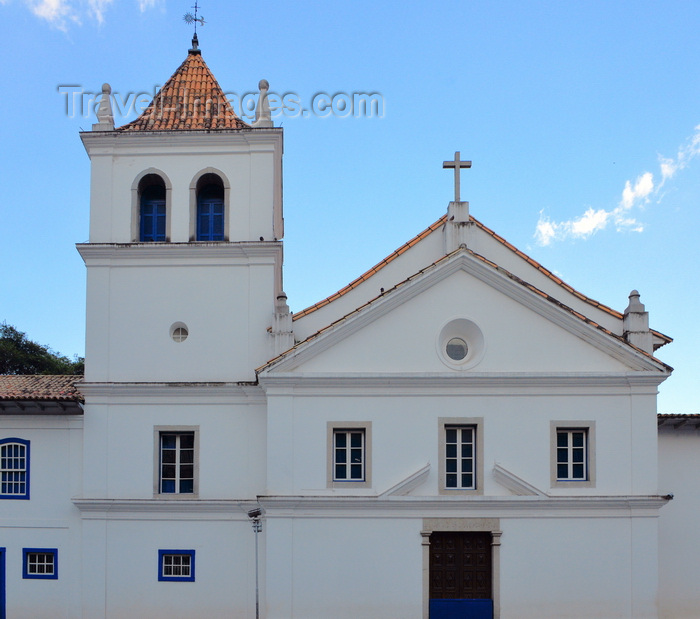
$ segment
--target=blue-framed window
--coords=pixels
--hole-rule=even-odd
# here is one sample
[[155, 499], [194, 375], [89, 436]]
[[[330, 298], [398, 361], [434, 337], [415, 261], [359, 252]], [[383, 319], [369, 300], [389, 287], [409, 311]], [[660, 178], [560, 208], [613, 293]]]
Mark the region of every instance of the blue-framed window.
[[224, 223], [225, 219], [224, 196], [224, 188], [218, 176], [211, 174], [207, 174], [201, 180], [203, 181], [197, 192], [197, 241], [224, 241]]
[[18, 438], [0, 439], [0, 499], [30, 499], [30, 441]]
[[23, 579], [58, 579], [58, 550], [54, 548], [23, 548]]
[[140, 200], [140, 226], [139, 241], [144, 242], [161, 242], [166, 241], [166, 191], [164, 182], [158, 175], [150, 174], [143, 178], [139, 186]]
[[158, 581], [183, 582], [195, 582], [195, 549], [183, 550], [159, 549], [158, 554]]
[[0, 619], [6, 619], [6, 578], [5, 565], [6, 547], [0, 547]]

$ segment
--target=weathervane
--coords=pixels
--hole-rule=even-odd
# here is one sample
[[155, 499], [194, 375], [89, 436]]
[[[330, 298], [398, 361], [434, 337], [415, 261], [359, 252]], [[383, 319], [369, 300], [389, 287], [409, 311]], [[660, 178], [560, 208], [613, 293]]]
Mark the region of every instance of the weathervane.
[[183, 17], [184, 21], [188, 24], [194, 23], [194, 35], [192, 41], [192, 48], [190, 49], [190, 53], [198, 54], [201, 53], [198, 47], [197, 26], [198, 22], [202, 27], [205, 23], [204, 17], [197, 17], [198, 9], [198, 0], [195, 0], [195, 5], [191, 8], [194, 8], [194, 14], [187, 12]]
[[206, 23], [203, 17], [197, 17], [198, 9], [198, 0], [195, 0], [195, 5], [191, 8], [194, 8], [194, 16], [191, 12], [186, 13], [183, 17], [184, 21], [188, 24], [194, 23], [194, 31], [195, 37], [197, 32], [197, 22], [202, 26]]

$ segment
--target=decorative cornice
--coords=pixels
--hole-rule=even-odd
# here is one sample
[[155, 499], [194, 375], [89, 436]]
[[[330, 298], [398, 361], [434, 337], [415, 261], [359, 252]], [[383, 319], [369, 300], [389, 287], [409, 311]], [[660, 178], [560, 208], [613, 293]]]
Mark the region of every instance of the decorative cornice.
[[504, 468], [500, 464], [496, 463], [493, 469], [493, 475], [495, 480], [502, 486], [519, 496], [548, 496], [546, 493]]
[[397, 496], [401, 496], [408, 495], [413, 490], [421, 485], [427, 478], [431, 467], [429, 463], [403, 480], [396, 484], [379, 495], [380, 497]]
[[151, 149], [155, 152], [171, 151], [175, 148], [181, 147], [186, 149], [205, 148], [208, 153], [234, 154], [238, 152], [250, 152], [252, 147], [266, 146], [269, 152], [283, 141], [283, 128], [278, 128], [254, 128], [203, 130], [143, 131], [135, 132], [103, 131], [82, 132], [80, 136], [85, 148], [89, 154], [108, 154], [118, 149], [136, 151], [143, 153], [145, 149]]
[[181, 243], [80, 243], [75, 246], [88, 266], [110, 265], [114, 262], [124, 265], [132, 261], [134, 265], [143, 265], [146, 261], [152, 266], [178, 266], [200, 265], [205, 260], [207, 265], [218, 264], [226, 265], [240, 263], [250, 264], [250, 259], [257, 259], [263, 262], [280, 261], [282, 253], [282, 243], [278, 241], [244, 241], [240, 242], [204, 242]]
[[582, 517], [587, 516], [630, 517], [655, 517], [659, 509], [669, 501], [667, 497], [652, 495], [621, 495], [617, 496], [578, 496], [574, 497], [530, 496], [471, 496], [467, 498], [454, 496], [424, 497], [408, 496], [354, 497], [297, 496], [258, 496], [258, 503], [265, 508], [267, 518], [284, 517], [315, 517], [319, 515], [358, 518], [404, 517], [408, 518], [433, 516], [438, 513], [442, 516], [481, 517], [487, 514], [491, 517]]
[[228, 404], [266, 404], [266, 397], [260, 386], [254, 383], [211, 383], [177, 382], [171, 383], [153, 382], [126, 383], [122, 382], [79, 382], [76, 388], [92, 403], [104, 398], [110, 402], [128, 403], [130, 399], [137, 403], [142, 403], [146, 400], [156, 399], [161, 401], [187, 404], [189, 399], [193, 403], [211, 403], [215, 401]]
[[190, 500], [128, 499], [96, 499], [74, 498], [73, 503], [80, 511], [82, 519], [113, 520], [146, 519], [164, 520], [248, 520], [247, 512], [258, 505], [256, 500], [223, 500]]
[[365, 394], [383, 394], [395, 391], [408, 395], [442, 395], [466, 393], [495, 396], [506, 395], [551, 395], [642, 394], [656, 394], [658, 385], [667, 377], [657, 372], [594, 373], [505, 373], [493, 372], [376, 374], [372, 373], [334, 374], [313, 374], [289, 372], [266, 372], [259, 375], [259, 382], [269, 396], [292, 394], [296, 395], [355, 394], [359, 388]]

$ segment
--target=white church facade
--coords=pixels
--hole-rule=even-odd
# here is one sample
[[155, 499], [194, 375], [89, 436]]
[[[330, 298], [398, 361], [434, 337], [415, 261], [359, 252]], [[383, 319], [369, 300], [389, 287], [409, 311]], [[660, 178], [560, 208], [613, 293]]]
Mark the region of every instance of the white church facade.
[[91, 161], [90, 241], [77, 246], [87, 268], [85, 377], [0, 377], [0, 619], [238, 618], [297, 619], [605, 618], [675, 619], [700, 617], [694, 517], [700, 507], [700, 484], [684, 475], [700, 464], [695, 416], [657, 416], [657, 388], [672, 372], [654, 353], [671, 339], [652, 328], [636, 290], [620, 312], [581, 294], [474, 218], [459, 194], [460, 153], [444, 165], [455, 169], [456, 194], [445, 215], [336, 294], [292, 315], [283, 292], [282, 131], [271, 123], [264, 80], [253, 126], [238, 120], [194, 43], [186, 58], [140, 118], [115, 129], [106, 84], [97, 123], [81, 137]]

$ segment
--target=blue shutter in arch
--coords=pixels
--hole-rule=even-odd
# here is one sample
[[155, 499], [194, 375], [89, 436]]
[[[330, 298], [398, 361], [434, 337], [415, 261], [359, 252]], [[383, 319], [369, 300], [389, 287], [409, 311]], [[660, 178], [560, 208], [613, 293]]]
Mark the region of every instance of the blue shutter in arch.
[[203, 178], [204, 182], [198, 189], [197, 196], [197, 232], [196, 237], [197, 241], [225, 241], [224, 228], [225, 211], [224, 202], [224, 189], [218, 176], [212, 174], [208, 174]]
[[197, 241], [219, 241], [224, 240], [224, 205], [222, 200], [214, 199], [199, 199], [198, 206]]
[[156, 174], [148, 174], [141, 181], [139, 185], [139, 242], [166, 242], [166, 189], [162, 178]]
[[140, 242], [161, 242], [166, 240], [165, 227], [166, 229], [166, 209], [165, 200], [159, 200], [154, 199], [150, 200], [143, 200], [141, 205], [140, 238]]

